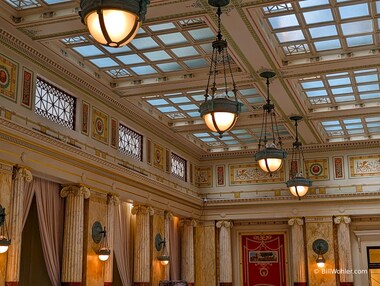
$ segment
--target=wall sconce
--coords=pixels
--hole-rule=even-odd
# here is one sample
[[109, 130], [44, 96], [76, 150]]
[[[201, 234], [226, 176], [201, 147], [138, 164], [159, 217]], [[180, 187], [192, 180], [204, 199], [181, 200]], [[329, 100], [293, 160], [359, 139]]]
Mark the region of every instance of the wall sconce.
[[169, 263], [170, 257], [167, 250], [165, 238], [163, 239], [160, 233], [158, 233], [155, 238], [155, 247], [158, 252], [162, 250], [161, 254], [156, 258], [161, 262], [161, 264], [165, 266], [166, 265]]
[[5, 216], [6, 218], [5, 209], [0, 204], [0, 253], [5, 253], [8, 249], [9, 245], [11, 244], [11, 240], [9, 239], [8, 238], [8, 232], [7, 230]]
[[97, 252], [98, 256], [101, 261], [105, 261], [109, 258], [111, 251], [108, 246], [107, 238], [106, 233], [106, 228], [102, 226], [100, 222], [96, 221], [93, 225], [92, 228], [92, 235], [93, 241], [97, 244], [99, 244], [99, 248]]
[[323, 268], [325, 265], [325, 259], [323, 256], [323, 254], [327, 253], [328, 249], [328, 244], [326, 240], [322, 239], [318, 239], [314, 241], [312, 246], [313, 250], [317, 255], [316, 263], [319, 268]]

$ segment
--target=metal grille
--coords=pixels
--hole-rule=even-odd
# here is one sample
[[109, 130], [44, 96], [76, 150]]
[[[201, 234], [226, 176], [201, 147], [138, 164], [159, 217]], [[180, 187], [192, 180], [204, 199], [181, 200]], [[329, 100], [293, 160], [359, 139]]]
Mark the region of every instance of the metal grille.
[[73, 130], [74, 130], [75, 126], [75, 115], [76, 99], [72, 96], [63, 91], [40, 78], [37, 78], [36, 85], [35, 113], [36, 113], [57, 123]]
[[187, 161], [179, 156], [173, 153], [171, 153], [171, 173], [173, 176], [178, 178], [186, 182], [187, 181], [186, 174], [186, 165]]
[[127, 155], [140, 161], [142, 161], [143, 155], [142, 149], [143, 145], [143, 136], [140, 134], [130, 129], [122, 124], [119, 124], [119, 149], [122, 153]]

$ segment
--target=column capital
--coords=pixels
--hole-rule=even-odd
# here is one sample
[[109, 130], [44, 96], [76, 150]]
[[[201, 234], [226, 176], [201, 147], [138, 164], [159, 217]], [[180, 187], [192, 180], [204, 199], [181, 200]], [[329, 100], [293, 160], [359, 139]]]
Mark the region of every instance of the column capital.
[[166, 220], [170, 220], [168, 221], [172, 220], [173, 216], [172, 212], [168, 210], [165, 210], [164, 213], [164, 219]]
[[179, 222], [179, 224], [182, 226], [183, 225], [195, 227], [197, 226], [197, 221], [195, 219], [191, 218], [181, 218]]
[[70, 194], [77, 196], [83, 195], [85, 199], [88, 199], [90, 196], [90, 189], [82, 185], [67, 185], [63, 187], [60, 192], [60, 196], [63, 198], [65, 198]]
[[339, 224], [343, 223], [346, 224], [350, 224], [351, 222], [351, 218], [347, 216], [338, 216], [334, 218], [334, 222], [335, 224]]
[[233, 222], [231, 221], [221, 220], [223, 221], [217, 221], [216, 223], [216, 227], [219, 228], [223, 228], [221, 227], [228, 228], [232, 228], [233, 226]]
[[120, 204], [120, 200], [118, 195], [112, 194], [107, 194], [107, 204], [113, 206], [118, 206]]
[[137, 205], [133, 207], [131, 212], [133, 215], [142, 214], [149, 214], [151, 217], [154, 213], [154, 209], [150, 206], [142, 205]]
[[303, 219], [299, 217], [297, 217], [289, 219], [288, 224], [288, 225], [292, 226], [297, 225], [301, 226], [304, 225], [304, 221]]
[[17, 180], [25, 179], [26, 182], [31, 182], [33, 178], [31, 171], [24, 167], [22, 167], [16, 166], [14, 169], [14, 178]]

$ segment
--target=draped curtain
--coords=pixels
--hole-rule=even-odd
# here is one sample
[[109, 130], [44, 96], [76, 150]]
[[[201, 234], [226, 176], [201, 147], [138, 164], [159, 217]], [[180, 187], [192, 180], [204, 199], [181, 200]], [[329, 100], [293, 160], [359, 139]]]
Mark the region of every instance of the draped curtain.
[[115, 221], [114, 244], [114, 253], [119, 273], [123, 286], [132, 286], [132, 263], [130, 259], [133, 255], [129, 255], [133, 252], [132, 237], [131, 208], [131, 204], [125, 202], [121, 202], [118, 208]]
[[173, 217], [170, 226], [169, 230], [170, 242], [170, 278], [172, 280], [180, 280], [180, 269], [179, 248], [179, 218], [177, 217]]
[[63, 240], [64, 214], [64, 201], [59, 195], [60, 185], [56, 183], [35, 177], [31, 183], [25, 183], [24, 198], [23, 228], [24, 226], [35, 194], [36, 200], [40, 233], [42, 248], [47, 271], [50, 279], [53, 286], [60, 286], [60, 277]]

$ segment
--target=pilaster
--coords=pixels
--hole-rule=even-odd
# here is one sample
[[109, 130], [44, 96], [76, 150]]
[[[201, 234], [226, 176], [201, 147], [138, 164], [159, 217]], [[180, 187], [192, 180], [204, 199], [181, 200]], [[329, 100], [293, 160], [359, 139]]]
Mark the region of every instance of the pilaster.
[[304, 232], [304, 220], [298, 217], [289, 219], [288, 224], [291, 228], [291, 233], [292, 241], [291, 239], [292, 247], [292, 262], [293, 278], [294, 286], [300, 286], [307, 282], [306, 275], [306, 266], [305, 255]]
[[219, 254], [220, 276], [220, 286], [232, 286], [232, 262], [231, 239], [231, 229], [233, 225], [232, 221], [223, 221], [225, 220], [216, 222], [216, 227], [220, 229], [219, 234]]

